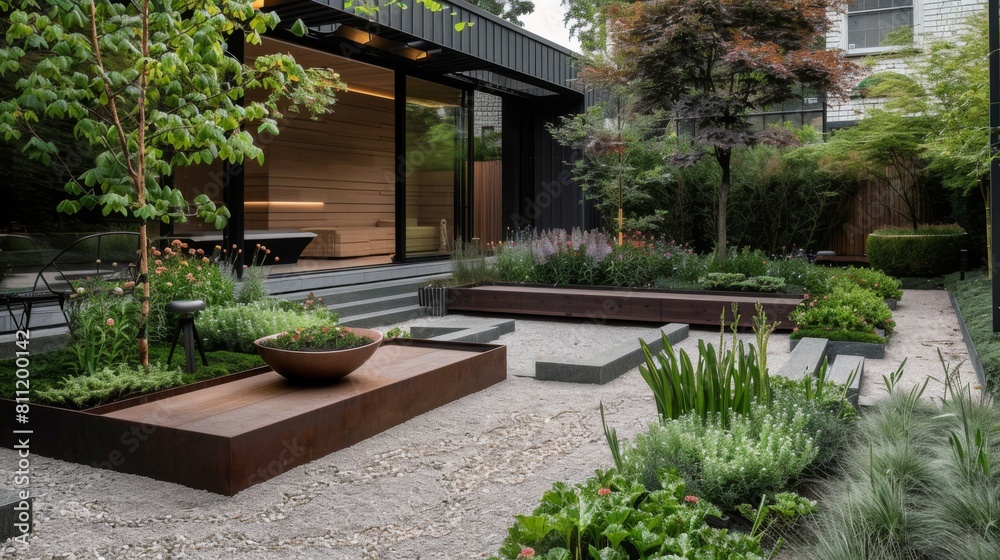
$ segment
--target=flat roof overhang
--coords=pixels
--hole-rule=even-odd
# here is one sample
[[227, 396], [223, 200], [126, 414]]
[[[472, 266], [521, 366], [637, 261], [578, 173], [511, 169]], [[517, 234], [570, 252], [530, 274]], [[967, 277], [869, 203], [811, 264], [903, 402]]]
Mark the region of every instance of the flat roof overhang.
[[[450, 1], [442, 11], [434, 12], [417, 5], [404, 10], [397, 7], [382, 8], [371, 20], [344, 6], [345, 0], [266, 0], [263, 10], [276, 12], [286, 26], [301, 18], [310, 31], [305, 37], [293, 37], [286, 33], [281, 34], [285, 39], [335, 54], [431, 75], [440, 75], [505, 92], [532, 97], [567, 95], [582, 97], [583, 93], [574, 87], [581, 60], [573, 52], [460, 0]], [[461, 31], [456, 31], [454, 27], [457, 22], [473, 23]]]

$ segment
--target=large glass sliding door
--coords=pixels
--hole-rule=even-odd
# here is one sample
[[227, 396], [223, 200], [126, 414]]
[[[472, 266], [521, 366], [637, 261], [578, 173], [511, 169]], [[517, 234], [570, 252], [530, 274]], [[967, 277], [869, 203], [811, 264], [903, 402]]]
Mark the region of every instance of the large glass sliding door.
[[454, 242], [455, 233], [466, 225], [462, 210], [468, 181], [468, 109], [464, 106], [462, 90], [407, 76], [406, 80], [405, 139], [405, 252], [407, 257], [439, 254], [450, 250]]

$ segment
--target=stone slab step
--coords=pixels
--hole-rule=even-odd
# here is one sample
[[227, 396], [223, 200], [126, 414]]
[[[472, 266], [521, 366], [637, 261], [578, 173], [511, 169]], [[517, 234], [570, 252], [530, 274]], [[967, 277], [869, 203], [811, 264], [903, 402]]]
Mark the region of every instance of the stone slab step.
[[415, 338], [424, 338], [443, 341], [464, 342], [487, 343], [496, 340], [502, 335], [514, 332], [515, 328], [515, 320], [509, 319], [507, 320], [497, 320], [489, 323], [465, 324], [455, 322], [440, 324], [413, 326], [410, 330], [411, 336]]
[[675, 344], [687, 338], [689, 329], [688, 324], [671, 323], [645, 333], [632, 342], [608, 349], [602, 349], [582, 358], [561, 362], [537, 361], [535, 365], [535, 378], [539, 380], [584, 383], [604, 384], [618, 377], [646, 361], [638, 339], [646, 341], [651, 351], [658, 354], [663, 348], [661, 332], [665, 334], [670, 344]]
[[423, 317], [426, 315], [426, 309], [418, 305], [413, 305], [395, 309], [375, 312], [346, 317], [340, 317], [340, 324], [351, 327], [367, 328], [388, 325]]
[[413, 292], [404, 293], [361, 300], [349, 303], [339, 303], [327, 306], [330, 310], [335, 312], [340, 316], [354, 316], [412, 306], [417, 304], [417, 294]]
[[843, 385], [848, 385], [847, 390], [847, 400], [857, 407], [861, 380], [864, 370], [865, 358], [861, 356], [854, 356], [842, 354], [836, 357], [833, 362], [828, 368], [827, 375], [827, 380], [833, 382]]
[[807, 375], [815, 375], [825, 356], [828, 340], [820, 338], [802, 338], [794, 347], [786, 363], [776, 374], [793, 380], [803, 379]]
[[0, 490], [0, 545], [9, 539], [16, 538], [20, 539], [31, 533], [32, 521], [33, 498], [29, 496], [23, 501], [18, 491]]

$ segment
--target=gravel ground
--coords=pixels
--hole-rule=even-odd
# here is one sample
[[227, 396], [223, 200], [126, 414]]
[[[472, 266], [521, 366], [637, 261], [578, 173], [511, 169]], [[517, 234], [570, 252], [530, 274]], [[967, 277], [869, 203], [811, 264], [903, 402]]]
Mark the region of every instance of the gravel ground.
[[[261, 559], [268, 558], [377, 559], [484, 558], [496, 551], [514, 514], [530, 512], [554, 480], [579, 481], [612, 463], [601, 429], [597, 406], [603, 402], [609, 423], [625, 438], [632, 437], [655, 417], [655, 403], [636, 369], [603, 386], [539, 382], [530, 378], [534, 359], [578, 355], [631, 341], [650, 327], [517, 319], [517, 331], [499, 340], [508, 347], [508, 381], [423, 415], [354, 446], [299, 467], [229, 498], [154, 480], [33, 456], [32, 461], [36, 527], [28, 545], [10, 544], [0, 550], [2, 557], [98, 559], [150, 558]], [[968, 358], [945, 292], [907, 292], [896, 314], [899, 327], [884, 360], [869, 361], [862, 396], [878, 397], [880, 376], [908, 358], [905, 385], [912, 386], [941, 371], [934, 348], [939, 346], [953, 364]], [[774, 335], [769, 348], [769, 368], [779, 369], [788, 356], [788, 336]], [[717, 342], [718, 331], [698, 330], [678, 346], [693, 353], [699, 337]], [[0, 468], [8, 472], [17, 459], [13, 450], [0, 449]], [[940, 383], [928, 387], [927, 398], [941, 394]], [[977, 382], [964, 363], [962, 381]], [[2, 487], [13, 485], [10, 473], [0, 477]]]

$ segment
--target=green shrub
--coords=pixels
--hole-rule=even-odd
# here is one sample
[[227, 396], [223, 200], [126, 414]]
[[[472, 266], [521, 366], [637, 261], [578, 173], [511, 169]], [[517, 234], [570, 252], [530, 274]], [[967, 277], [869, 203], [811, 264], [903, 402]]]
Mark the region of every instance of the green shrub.
[[740, 284], [746, 280], [746, 275], [742, 273], [728, 273], [712, 272], [698, 279], [698, 283], [706, 290], [738, 290]]
[[687, 414], [676, 419], [653, 423], [646, 431], [636, 436], [634, 443], [626, 443], [624, 447], [622, 472], [625, 476], [639, 481], [651, 488], [656, 488], [660, 472], [675, 469], [680, 476], [688, 481], [692, 492], [725, 509], [730, 509], [741, 503], [758, 503], [762, 495], [783, 491], [813, 463], [819, 451], [808, 428], [813, 419], [805, 409], [781, 409], [757, 402], [747, 415], [732, 415], [728, 427], [723, 423], [721, 415], [715, 414], [702, 418], [695, 414]]
[[893, 276], [934, 276], [956, 271], [959, 267], [960, 253], [966, 242], [965, 232], [958, 226], [926, 226], [916, 230], [901, 228], [886, 228], [877, 230], [868, 236], [866, 250], [871, 266]]
[[900, 300], [903, 294], [901, 281], [879, 270], [868, 268], [861, 268], [850, 267], [846, 269], [837, 271], [832, 274], [832, 280], [835, 284], [850, 283], [871, 290], [884, 299]]
[[139, 366], [125, 364], [117, 364], [96, 370], [92, 373], [65, 378], [54, 387], [35, 392], [38, 402], [74, 408], [89, 408], [135, 394], [146, 393], [176, 386], [182, 384], [182, 373], [179, 368], [152, 364], [147, 370]]
[[504, 282], [526, 282], [532, 276], [533, 262], [530, 247], [522, 244], [511, 243], [504, 244], [497, 249], [494, 260], [494, 266], [497, 279]]
[[794, 340], [805, 338], [825, 338], [832, 341], [851, 342], [856, 342], [878, 344], [886, 344], [886, 338], [877, 334], [840, 329], [828, 329], [820, 328], [804, 329], [800, 328], [791, 333], [790, 338]]
[[895, 326], [891, 311], [882, 298], [872, 291], [859, 286], [843, 284], [836, 287], [829, 293], [821, 296], [809, 294], [789, 317], [798, 324], [797, 330], [818, 331], [826, 331], [832, 334], [841, 331], [851, 331], [860, 333], [875, 334], [875, 328], [883, 330], [887, 338], [891, 336]]
[[544, 496], [532, 515], [518, 515], [495, 559], [516, 559], [530, 557], [545, 559], [701, 558], [764, 559], [759, 536], [710, 528], [705, 522], [706, 516], [720, 516], [721, 512], [702, 498], [689, 493], [683, 480], [671, 475], [665, 475], [657, 490], [649, 491], [642, 485], [609, 471], [601, 473], [574, 487], [558, 481]]
[[211, 307], [200, 313], [197, 319], [198, 330], [204, 341], [207, 348], [227, 350], [248, 353], [254, 353], [253, 341], [265, 336], [301, 328], [327, 325], [336, 322], [336, 316], [328, 312], [304, 312], [300, 306], [295, 310], [281, 309], [272, 301], [260, 301], [253, 303]]
[[768, 276], [756, 276], [748, 278], [739, 285], [741, 290], [750, 292], [773, 293], [782, 292], [785, 288], [786, 284], [784, 279], [778, 277]]
[[748, 277], [759, 276], [763, 276], [768, 274], [768, 264], [771, 259], [763, 252], [759, 250], [753, 250], [748, 247], [745, 247], [739, 250], [731, 247], [728, 252], [728, 258], [723, 261], [712, 260], [709, 265], [710, 272], [731, 273], [739, 273]]

